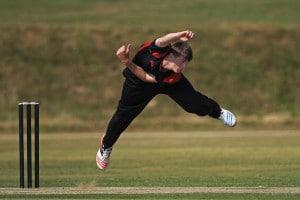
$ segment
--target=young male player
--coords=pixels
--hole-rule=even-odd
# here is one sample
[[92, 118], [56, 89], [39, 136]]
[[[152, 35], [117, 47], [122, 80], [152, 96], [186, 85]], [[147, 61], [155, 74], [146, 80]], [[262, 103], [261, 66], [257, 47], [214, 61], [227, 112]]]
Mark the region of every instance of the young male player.
[[96, 163], [98, 167], [103, 170], [108, 167], [110, 155], [112, 151], [113, 146], [121, 134], [133, 120], [157, 94], [164, 94], [169, 96], [187, 112], [203, 116], [207, 115], [213, 118], [218, 119], [228, 126], [232, 127], [236, 125], [237, 121], [235, 117], [231, 112], [220, 107], [218, 103], [194, 89], [186, 77], [182, 74], [182, 70], [186, 67], [188, 62], [192, 60], [192, 50], [187, 41], [193, 38], [194, 33], [190, 31], [181, 31], [183, 32], [171, 33], [152, 41], [146, 42], [141, 46], [131, 62], [129, 58], [130, 44], [121, 46], [116, 54], [119, 59], [126, 67], [123, 72], [125, 80], [120, 101], [117, 109], [109, 123], [105, 135], [101, 138], [99, 150], [96, 155]]

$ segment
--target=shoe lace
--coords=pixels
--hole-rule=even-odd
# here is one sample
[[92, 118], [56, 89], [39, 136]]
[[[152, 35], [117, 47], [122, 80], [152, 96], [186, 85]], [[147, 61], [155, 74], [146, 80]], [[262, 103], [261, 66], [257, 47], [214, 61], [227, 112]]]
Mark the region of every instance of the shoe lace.
[[102, 150], [102, 155], [104, 159], [108, 159], [112, 151], [112, 148], [107, 148], [109, 149]]
[[226, 112], [223, 110], [221, 110], [221, 115], [220, 113], [219, 119], [222, 119], [220, 120], [225, 121], [226, 117]]

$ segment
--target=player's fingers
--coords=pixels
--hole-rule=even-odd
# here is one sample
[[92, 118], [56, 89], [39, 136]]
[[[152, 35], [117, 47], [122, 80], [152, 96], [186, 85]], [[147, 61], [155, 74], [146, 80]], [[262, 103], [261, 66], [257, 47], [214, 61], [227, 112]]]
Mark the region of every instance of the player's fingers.
[[191, 33], [191, 37], [189, 38], [193, 38], [195, 34], [192, 32]]
[[117, 50], [116, 54], [118, 55], [124, 52], [125, 50], [125, 46], [123, 45]]
[[123, 50], [125, 46], [123, 44], [119, 49], [119, 51]]
[[126, 47], [125, 53], [128, 54], [130, 50], [131, 46], [131, 44], [128, 44]]
[[126, 50], [126, 45], [123, 45], [122, 47], [122, 51], [125, 52]]
[[189, 39], [191, 31], [189, 29], [186, 34], [186, 38], [187, 36]]
[[128, 44], [125, 45], [125, 49], [124, 53], [127, 54], [129, 52], [128, 48]]
[[186, 37], [186, 36], [188, 32], [189, 31], [182, 31], [181, 33], [181, 37]]

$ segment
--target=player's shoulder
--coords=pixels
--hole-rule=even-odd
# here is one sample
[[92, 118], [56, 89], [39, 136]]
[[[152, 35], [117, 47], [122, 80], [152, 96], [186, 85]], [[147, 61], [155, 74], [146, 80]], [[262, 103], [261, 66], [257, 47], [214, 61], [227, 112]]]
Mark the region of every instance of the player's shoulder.
[[140, 52], [146, 49], [147, 48], [152, 47], [150, 46], [155, 45], [155, 41], [151, 40], [150, 41], [146, 41], [142, 44], [138, 50], [138, 52]]

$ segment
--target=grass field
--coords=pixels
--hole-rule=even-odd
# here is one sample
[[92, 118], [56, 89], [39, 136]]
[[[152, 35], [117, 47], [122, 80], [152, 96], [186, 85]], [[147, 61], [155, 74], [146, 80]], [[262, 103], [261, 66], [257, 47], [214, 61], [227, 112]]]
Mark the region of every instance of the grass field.
[[180, 199], [182, 200], [186, 199], [221, 200], [278, 200], [293, 200], [299, 199], [300, 195], [298, 194], [257, 194], [245, 193], [240, 194], [220, 193], [213, 194], [211, 193], [193, 193], [171, 194], [87, 194], [81, 193], [79, 194], [55, 194], [49, 195], [45, 194], [43, 195], [37, 194], [15, 195], [0, 195], [0, 199], [136, 199], [140, 200], [145, 199], [157, 199], [161, 200], [166, 199]]
[[62, 0], [58, 1], [44, 0], [37, 1], [33, 0], [24, 1], [20, 0], [8, 1], [0, 0], [0, 22], [5, 24], [28, 23], [69, 24], [97, 24], [98, 26], [145, 27], [162, 27], [169, 26], [186, 27], [187, 23], [191, 27], [201, 24], [212, 23], [238, 23], [242, 22], [278, 25], [297, 25], [299, 21], [300, 15], [298, 11], [300, 6], [300, 2], [296, 0], [255, 0], [251, 1], [243, 0], [191, 0], [187, 2], [178, 0], [167, 0], [165, 1], [153, 0], [150, 5], [146, 0], [135, 1], [135, 0], [124, 1], [90, 0]]
[[[208, 132], [130, 132], [123, 135], [113, 152], [110, 169], [104, 172], [99, 171], [96, 167], [94, 159], [97, 146], [98, 134], [92, 133], [81, 133], [75, 134], [65, 133], [41, 134], [41, 187], [73, 187], [77, 188], [110, 187], [239, 187], [300, 187], [300, 131], [214, 131]], [[0, 187], [18, 187], [18, 159], [17, 138], [15, 134], [0, 134], [0, 155], [1, 159], [0, 166], [1, 172]], [[227, 194], [227, 196], [241, 198], [244, 194]], [[196, 194], [186, 194], [186, 198], [194, 198]], [[271, 194], [257, 194], [257, 196], [267, 196]], [[214, 196], [214, 194], [207, 194], [207, 197]], [[223, 197], [216, 194], [216, 199]], [[145, 194], [143, 198], [148, 196], [152, 194]], [[161, 194], [164, 199], [166, 194]], [[249, 195], [249, 200], [254, 194]], [[275, 194], [280, 196], [285, 194]]]

